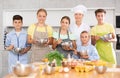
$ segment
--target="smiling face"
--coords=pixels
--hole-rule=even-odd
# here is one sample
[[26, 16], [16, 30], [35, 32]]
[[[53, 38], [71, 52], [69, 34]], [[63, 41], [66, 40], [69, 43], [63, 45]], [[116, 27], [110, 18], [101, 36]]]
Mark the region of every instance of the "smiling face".
[[70, 24], [70, 20], [69, 17], [66, 17], [66, 16], [62, 18], [60, 24], [61, 24], [61, 28], [65, 29], [69, 29], [68, 28]]
[[22, 24], [23, 24], [22, 20], [14, 20], [13, 23], [14, 28], [15, 26], [15, 30], [20, 30], [22, 28]]
[[83, 21], [82, 20], [84, 15], [81, 13], [75, 13], [74, 15], [76, 23], [77, 22]]
[[86, 32], [82, 33], [81, 33], [80, 37], [82, 44], [88, 44], [90, 37], [90, 35]]
[[37, 18], [39, 23], [44, 24], [47, 16], [47, 11], [44, 9], [39, 9], [37, 13]]
[[103, 12], [99, 12], [96, 14], [96, 18], [98, 22], [99, 23], [103, 23], [105, 19], [105, 13]]
[[47, 16], [45, 12], [43, 11], [39, 11], [37, 14], [37, 16], [38, 22], [42, 24], [45, 23], [46, 18]]
[[103, 24], [105, 19], [106, 11], [103, 9], [98, 9], [96, 10], [95, 11], [95, 15], [98, 22], [98, 24]]

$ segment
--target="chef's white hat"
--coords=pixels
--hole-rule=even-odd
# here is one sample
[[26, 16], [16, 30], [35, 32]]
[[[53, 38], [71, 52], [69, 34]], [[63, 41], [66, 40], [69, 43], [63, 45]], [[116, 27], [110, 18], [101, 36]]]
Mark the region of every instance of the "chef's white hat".
[[75, 13], [80, 13], [85, 14], [87, 12], [87, 8], [83, 5], [79, 5], [75, 7], [70, 10]]

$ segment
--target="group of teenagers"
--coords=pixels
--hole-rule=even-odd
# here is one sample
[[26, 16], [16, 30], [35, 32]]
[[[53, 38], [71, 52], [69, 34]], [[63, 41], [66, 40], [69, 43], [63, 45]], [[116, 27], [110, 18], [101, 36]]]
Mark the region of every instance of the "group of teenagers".
[[[8, 55], [9, 72], [13, 71], [12, 70], [12, 66], [16, 64], [17, 60], [18, 61], [23, 64], [27, 64], [28, 62], [28, 53], [27, 53], [31, 48], [31, 50], [30, 62], [39, 62], [46, 56], [44, 55], [48, 53], [51, 51], [51, 47], [48, 46], [50, 45], [52, 46], [52, 50], [57, 50], [64, 55], [64, 56], [66, 59], [69, 53], [73, 59], [84, 59], [92, 61], [96, 61], [100, 59], [107, 62], [114, 64], [116, 63], [115, 51], [114, 53], [114, 51], [112, 42], [116, 41], [115, 31], [113, 26], [111, 24], [107, 23], [104, 21], [106, 13], [107, 12], [103, 9], [99, 9], [95, 10], [95, 15], [98, 23], [93, 27], [90, 30], [90, 26], [82, 22], [84, 16], [87, 11], [87, 9], [86, 7], [82, 5], [79, 5], [75, 7], [70, 10], [74, 13], [74, 16], [75, 20], [71, 25], [71, 22], [69, 16], [63, 16], [60, 21], [60, 27], [58, 31], [53, 31], [52, 27], [48, 25], [45, 23], [47, 16], [47, 12], [46, 10], [42, 8], [37, 11], [37, 23], [31, 24], [28, 28], [26, 33], [26, 31], [22, 29], [23, 21], [23, 20], [22, 16], [18, 15], [14, 15], [13, 18], [13, 23], [14, 29], [10, 32], [7, 34], [5, 44], [5, 49], [10, 52], [8, 52], [9, 56]], [[113, 34], [112, 35], [112, 38], [108, 40], [102, 40], [101, 37], [102, 36], [109, 33]], [[43, 46], [39, 45], [39, 42], [37, 42], [41, 39], [45, 39], [45, 38], [49, 39], [47, 41]], [[68, 42], [68, 41], [72, 43], [71, 46], [72, 47], [66, 46], [63, 47], [62, 44], [64, 42]], [[21, 52], [17, 54], [14, 51], [15, 48], [23, 48]], [[87, 55], [80, 55], [79, 51], [80, 52], [84, 52], [82, 51], [87, 51]], [[52, 20], [54, 21], [55, 20], [51, 18], [51, 20]]]

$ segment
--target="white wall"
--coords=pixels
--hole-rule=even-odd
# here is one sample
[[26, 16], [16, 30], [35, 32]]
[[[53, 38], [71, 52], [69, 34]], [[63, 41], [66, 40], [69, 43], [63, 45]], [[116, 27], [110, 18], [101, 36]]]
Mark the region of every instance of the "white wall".
[[[0, 18], [1, 16], [0, 27], [1, 25], [0, 29], [3, 30], [3, 27], [7, 25], [1, 24], [3, 23], [3, 19], [7, 19], [6, 18], [2, 16], [2, 13], [6, 11], [7, 10], [11, 10], [15, 9], [18, 10], [29, 9], [36, 10], [40, 8], [71, 8], [79, 4], [83, 4], [84, 5], [88, 8], [115, 8], [115, 12], [116, 10], [116, 7], [117, 9], [118, 10], [120, 9], [118, 8], [117, 7], [120, 7], [119, 2], [120, 4], [120, 1], [118, 0], [99, 0], [101, 1], [96, 0], [92, 1], [94, 0], [0, 0]], [[0, 31], [0, 36], [2, 36], [1, 40], [0, 38], [0, 48], [2, 48], [1, 46], [3, 46], [3, 31]], [[109, 23], [112, 18], [115, 19], [114, 16], [108, 20]], [[94, 19], [88, 18], [89, 20], [93, 20]], [[114, 21], [110, 23], [113, 23], [115, 26], [114, 22]], [[88, 22], [92, 22], [94, 21], [90, 21]], [[26, 19], [27, 18], [23, 19], [26, 20]], [[119, 11], [116, 12], [120, 12], [120, 11]], [[9, 19], [8, 21], [10, 21]]]
[[2, 8], [7, 9], [37, 9], [42, 7], [47, 8], [70, 8], [75, 6], [79, 4], [82, 4], [90, 8], [95, 7], [114, 7], [115, 5], [115, 1], [117, 0], [1, 0], [3, 1], [3, 5], [4, 7]]
[[[10, 9], [9, 10], [15, 9], [19, 10], [24, 9], [31, 9], [35, 10], [33, 9], [46, 8], [71, 8], [79, 4], [83, 4], [84, 5], [88, 8], [113, 8], [114, 6], [115, 10], [115, 13], [120, 13], [120, 0], [98, 0], [100, 1], [96, 0], [0, 0], [0, 18], [1, 16], [0, 24], [1, 28], [0, 26], [0, 30], [3, 30], [3, 26], [2, 22], [3, 24], [3, 19], [4, 17], [2, 15], [3, 11]], [[3, 44], [3, 31], [0, 31], [0, 35], [2, 38], [0, 40], [0, 49], [3, 47], [1, 47]], [[114, 15], [113, 18], [114, 19], [115, 19]]]
[[3, 19], [2, 21], [3, 18], [2, 13], [3, 9], [3, 5], [2, 0], [0, 0], [0, 51], [3, 50]]
[[115, 9], [116, 13], [119, 13], [120, 16], [120, 0], [116, 0], [115, 2], [116, 6], [115, 4], [116, 10]]
[[[37, 10], [7, 10], [3, 12], [3, 18], [4, 16], [3, 20], [3, 24], [4, 28], [6, 26], [12, 26], [12, 17], [17, 14], [21, 15], [22, 17], [23, 15], [23, 26], [28, 26], [33, 23], [37, 22], [36, 15]], [[71, 22], [75, 21], [74, 20], [74, 15], [70, 10], [70, 8], [53, 8], [49, 9], [47, 8], [48, 15], [47, 18], [46, 23], [52, 26], [57, 26], [61, 25], [59, 24], [62, 17], [67, 15], [68, 16], [71, 18]], [[96, 20], [94, 12], [96, 9], [97, 8], [88, 8], [88, 11], [85, 15], [83, 21], [84, 22], [91, 26], [96, 24]], [[114, 12], [115, 14], [114, 8], [106, 8], [107, 13], [106, 17], [106, 21], [112, 24], [114, 24], [114, 15], [115, 17]]]

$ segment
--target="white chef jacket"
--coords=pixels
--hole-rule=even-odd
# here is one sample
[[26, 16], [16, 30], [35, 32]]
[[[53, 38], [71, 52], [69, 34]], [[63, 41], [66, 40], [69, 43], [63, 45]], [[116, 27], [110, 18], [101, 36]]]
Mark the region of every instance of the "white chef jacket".
[[[90, 26], [86, 25], [88, 24], [83, 23], [78, 27], [75, 23], [70, 25], [70, 30], [74, 35], [76, 39], [76, 42], [77, 46], [81, 45], [80, 34], [82, 31], [86, 31], [90, 32]], [[91, 40], [89, 42], [91, 45]]]

